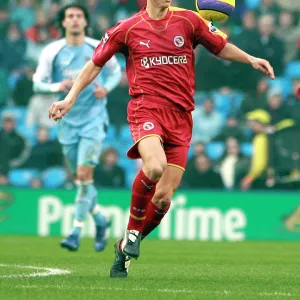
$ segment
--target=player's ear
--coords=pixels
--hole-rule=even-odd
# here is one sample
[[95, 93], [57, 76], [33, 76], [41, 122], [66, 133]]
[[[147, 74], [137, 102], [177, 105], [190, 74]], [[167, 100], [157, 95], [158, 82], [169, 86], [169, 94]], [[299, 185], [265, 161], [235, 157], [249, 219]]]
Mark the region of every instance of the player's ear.
[[66, 23], [64, 19], [62, 22], [62, 27], [65, 28], [66, 28]]
[[85, 28], [88, 26], [88, 23], [86, 19], [85, 18], [84, 24]]

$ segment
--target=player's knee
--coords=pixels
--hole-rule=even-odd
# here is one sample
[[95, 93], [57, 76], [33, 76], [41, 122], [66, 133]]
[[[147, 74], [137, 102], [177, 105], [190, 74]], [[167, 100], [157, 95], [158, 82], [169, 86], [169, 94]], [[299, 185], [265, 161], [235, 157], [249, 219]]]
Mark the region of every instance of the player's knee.
[[90, 168], [80, 167], [77, 170], [76, 175], [76, 179], [82, 182], [85, 182], [92, 179], [92, 174], [91, 176]]
[[149, 173], [151, 178], [156, 179], [160, 179], [165, 170], [167, 166], [167, 162], [163, 160], [151, 159], [153, 160], [148, 161], [145, 166]]

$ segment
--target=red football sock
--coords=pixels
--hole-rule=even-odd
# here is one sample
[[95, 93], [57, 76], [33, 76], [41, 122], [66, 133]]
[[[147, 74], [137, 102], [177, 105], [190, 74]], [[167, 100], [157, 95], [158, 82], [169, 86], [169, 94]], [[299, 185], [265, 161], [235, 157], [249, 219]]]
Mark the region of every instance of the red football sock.
[[146, 218], [144, 223], [144, 227], [142, 233], [142, 239], [143, 239], [160, 224], [162, 220], [168, 211], [170, 207], [170, 203], [165, 209], [160, 209], [151, 201], [148, 206], [147, 209], [146, 214]]
[[127, 228], [129, 230], [136, 230], [140, 232], [143, 230], [145, 218], [146, 218], [146, 209], [154, 194], [156, 185], [158, 181], [151, 180], [146, 176], [142, 170], [141, 170], [136, 177], [133, 184], [132, 190], [132, 194], [130, 210], [130, 215], [129, 222]]

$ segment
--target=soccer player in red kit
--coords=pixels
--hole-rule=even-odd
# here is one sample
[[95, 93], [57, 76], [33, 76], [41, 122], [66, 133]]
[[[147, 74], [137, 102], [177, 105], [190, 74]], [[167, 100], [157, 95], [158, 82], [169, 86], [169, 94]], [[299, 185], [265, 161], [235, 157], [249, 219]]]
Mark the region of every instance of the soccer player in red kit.
[[78, 95], [99, 73], [107, 61], [117, 52], [121, 52], [126, 56], [127, 68], [127, 75], [130, 87], [129, 92], [132, 98], [128, 105], [128, 120], [134, 144], [128, 152], [128, 157], [133, 158], [142, 157], [143, 167], [133, 182], [129, 222], [124, 238], [116, 243], [116, 258], [110, 273], [111, 277], [127, 277], [129, 258], [139, 258], [140, 241], [159, 225], [169, 208], [172, 197], [180, 182], [185, 169], [191, 138], [193, 122], [191, 112], [194, 108], [194, 48], [200, 44], [220, 58], [250, 64], [255, 68], [267, 74], [274, 80], [274, 72], [269, 63], [265, 60], [251, 56], [233, 45], [227, 42], [227, 37], [209, 22], [205, 21], [194, 12], [169, 6], [173, 0], [147, 0], [147, 7], [132, 17], [120, 22], [106, 33], [94, 53], [92, 60], [88, 62], [79, 75], [67, 97], [62, 102], [55, 102], [49, 110], [49, 116], [57, 120], [67, 113], [74, 103]]

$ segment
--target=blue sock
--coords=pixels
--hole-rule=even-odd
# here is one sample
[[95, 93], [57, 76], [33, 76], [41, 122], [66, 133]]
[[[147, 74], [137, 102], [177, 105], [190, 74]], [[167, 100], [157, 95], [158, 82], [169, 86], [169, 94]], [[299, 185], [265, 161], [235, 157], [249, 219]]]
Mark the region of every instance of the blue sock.
[[94, 220], [96, 226], [102, 227], [106, 227], [108, 222], [106, 218], [101, 212], [97, 204], [97, 194], [93, 199], [92, 203], [90, 207], [90, 212]]
[[82, 228], [80, 227], [75, 226], [72, 231], [71, 234], [72, 235], [78, 235], [79, 236], [81, 232]]
[[97, 226], [102, 227], [106, 227], [108, 222], [107, 221], [106, 217], [99, 211], [95, 214], [92, 214], [94, 221], [96, 225]]
[[87, 219], [90, 206], [93, 201], [92, 199], [94, 199], [97, 192], [93, 184], [89, 184], [85, 185], [79, 183], [78, 186], [75, 205], [75, 216], [74, 227], [72, 233], [73, 234], [80, 235], [81, 229], [83, 228], [84, 222]]

